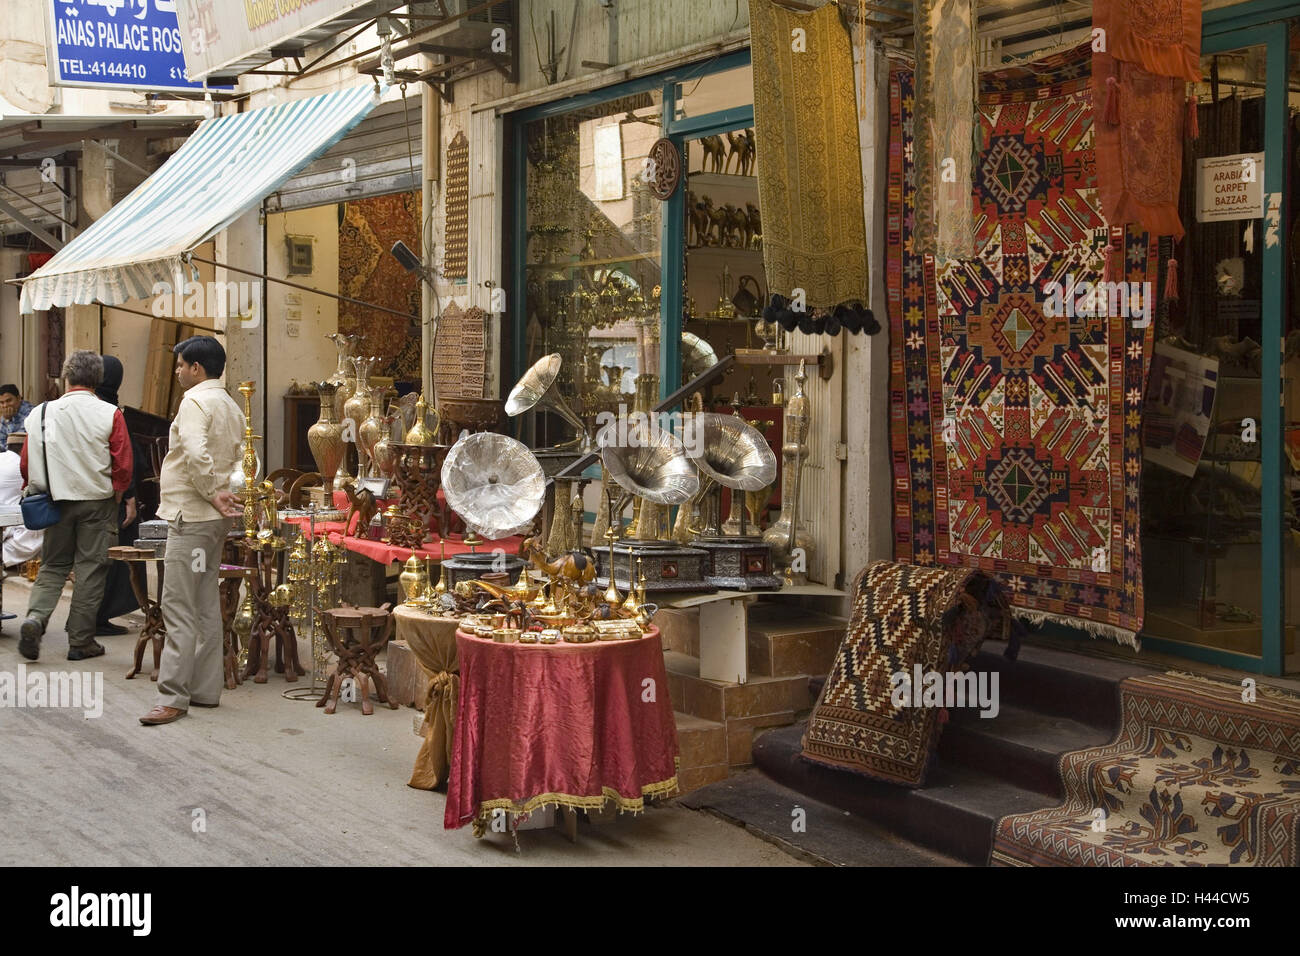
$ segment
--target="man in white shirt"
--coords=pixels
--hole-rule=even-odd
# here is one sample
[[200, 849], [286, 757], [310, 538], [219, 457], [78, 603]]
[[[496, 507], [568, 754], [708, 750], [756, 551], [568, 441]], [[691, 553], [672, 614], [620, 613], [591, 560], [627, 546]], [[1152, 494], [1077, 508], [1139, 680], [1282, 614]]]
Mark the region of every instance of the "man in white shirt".
[[[7, 568], [22, 564], [40, 555], [44, 536], [44, 531], [27, 529], [23, 524], [3, 528], [3, 565]], [[18, 507], [24, 483], [21, 471], [19, 453], [7, 448], [0, 451], [0, 506]]]
[[240, 504], [228, 487], [231, 473], [242, 456], [243, 413], [219, 381], [227, 359], [223, 347], [211, 336], [195, 336], [175, 346], [177, 379], [186, 390], [170, 430], [169, 449], [161, 467], [159, 517], [168, 520], [162, 607], [167, 636], [160, 664], [157, 705], [139, 721], [146, 725], [167, 724], [185, 715], [190, 705], [216, 708], [223, 685], [223, 632], [219, 596], [219, 577], [222, 547], [231, 519], [243, 513]]

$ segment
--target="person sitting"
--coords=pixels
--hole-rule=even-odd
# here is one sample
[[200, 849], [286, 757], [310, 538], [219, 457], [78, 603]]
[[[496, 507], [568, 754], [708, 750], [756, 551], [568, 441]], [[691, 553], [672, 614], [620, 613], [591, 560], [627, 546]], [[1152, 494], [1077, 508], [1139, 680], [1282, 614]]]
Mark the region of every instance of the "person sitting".
[[23, 399], [17, 386], [13, 384], [0, 385], [0, 445], [4, 445], [11, 433], [25, 431], [25, 421], [33, 407], [31, 403]]
[[[31, 530], [20, 524], [3, 528], [3, 567], [8, 568], [23, 564], [40, 555], [44, 533], [40, 530]], [[19, 453], [11, 447], [0, 448], [0, 506], [15, 507], [19, 505], [24, 484], [21, 473]]]

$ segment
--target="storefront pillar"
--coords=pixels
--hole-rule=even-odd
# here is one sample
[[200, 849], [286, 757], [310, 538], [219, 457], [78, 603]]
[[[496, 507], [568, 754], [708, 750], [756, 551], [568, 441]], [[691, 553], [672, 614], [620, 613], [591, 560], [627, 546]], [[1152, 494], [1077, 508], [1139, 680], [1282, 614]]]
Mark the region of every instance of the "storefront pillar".
[[[268, 398], [265, 386], [267, 379], [266, 329], [267, 318], [261, 304], [267, 301], [264, 280], [217, 267], [215, 280], [219, 282], [251, 282], [259, 284], [255, 300], [260, 306], [248, 319], [233, 317], [225, 320], [225, 346], [227, 357], [225, 380], [228, 390], [235, 394], [238, 382], [250, 380], [257, 383], [259, 389], [253, 400], [253, 426], [256, 434], [266, 436]], [[216, 237], [216, 261], [258, 273], [265, 272], [264, 225], [260, 209], [253, 209], [240, 217]], [[266, 440], [264, 436], [261, 449], [265, 472], [280, 466], [278, 462], [266, 462]]]

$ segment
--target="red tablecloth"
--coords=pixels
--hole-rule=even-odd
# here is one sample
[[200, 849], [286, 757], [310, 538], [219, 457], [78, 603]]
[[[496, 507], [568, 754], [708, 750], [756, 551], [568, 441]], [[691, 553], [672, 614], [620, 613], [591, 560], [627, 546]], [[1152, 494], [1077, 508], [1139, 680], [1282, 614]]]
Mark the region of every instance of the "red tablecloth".
[[[383, 541], [342, 535], [343, 521], [316, 521], [316, 534], [326, 534], [332, 544], [342, 543], [345, 548], [384, 564], [389, 564], [395, 561], [403, 562], [414, 553], [421, 558], [439, 559], [441, 555], [440, 538], [435, 534], [425, 548], [414, 551], [394, 546]], [[523, 539], [519, 535], [496, 540], [483, 540], [473, 548], [478, 553], [490, 553], [499, 548], [509, 555], [517, 555]], [[448, 557], [469, 553], [471, 549], [464, 542], [462, 534], [449, 534], [445, 540], [445, 552]], [[284, 521], [298, 525], [305, 536], [310, 537], [310, 519], [306, 517], [285, 517]]]
[[645, 798], [676, 793], [677, 738], [658, 629], [653, 627], [642, 640], [583, 644], [504, 644], [456, 632], [461, 680], [444, 823], [447, 830], [473, 823], [476, 836], [483, 833], [495, 808], [525, 813], [549, 804], [598, 810], [611, 801], [621, 810], [642, 811]]

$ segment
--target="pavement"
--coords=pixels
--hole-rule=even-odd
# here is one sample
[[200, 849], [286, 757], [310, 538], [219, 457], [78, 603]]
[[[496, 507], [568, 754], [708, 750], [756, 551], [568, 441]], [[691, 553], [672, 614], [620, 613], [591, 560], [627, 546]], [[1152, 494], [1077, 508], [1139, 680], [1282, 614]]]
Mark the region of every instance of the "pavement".
[[[741, 828], [671, 802], [638, 815], [622, 814], [605, 823], [580, 825], [576, 844], [555, 828], [520, 830], [517, 845], [509, 833], [490, 833], [476, 840], [468, 829], [443, 830], [444, 794], [406, 787], [420, 740], [413, 732], [414, 709], [377, 706], [374, 715], [363, 717], [357, 704], [341, 703], [335, 715], [283, 696], [285, 689], [307, 685], [308, 678], [291, 685], [275, 674], [262, 686], [249, 681], [223, 695], [218, 710], [193, 709], [175, 724], [144, 728], [137, 720], [155, 704], [155, 687], [146, 673], [128, 681], [139, 616], [124, 636], [98, 638], [108, 653], [90, 661], [67, 662], [66, 616], [69, 588], [49, 624], [38, 663], [25, 662], [17, 652], [17, 636], [30, 586], [24, 578], [6, 578], [4, 607], [19, 618], [4, 622], [0, 638], [0, 680], [20, 670], [102, 673], [102, 716], [86, 717], [82, 709], [0, 707], [0, 865], [86, 866], [409, 865], [438, 866], [799, 866], [808, 865]], [[302, 661], [311, 659], [304, 642], [299, 642]]]

